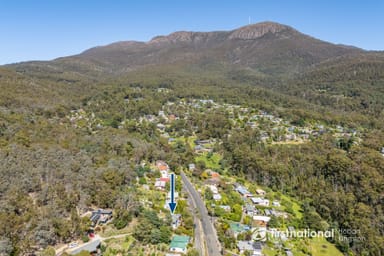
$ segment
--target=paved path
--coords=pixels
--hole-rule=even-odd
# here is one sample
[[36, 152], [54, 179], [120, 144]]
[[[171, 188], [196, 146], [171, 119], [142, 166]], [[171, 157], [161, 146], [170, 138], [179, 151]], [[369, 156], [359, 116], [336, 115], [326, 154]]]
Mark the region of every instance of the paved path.
[[191, 183], [186, 175], [181, 171], [181, 177], [185, 187], [192, 200], [198, 211], [200, 216], [201, 224], [204, 237], [204, 240], [206, 247], [205, 253], [202, 255], [213, 256], [217, 256], [222, 255], [220, 245], [218, 241], [216, 231], [213, 225], [210, 220], [212, 218], [208, 214], [207, 210], [203, 201], [200, 196]]
[[122, 238], [132, 234], [133, 233], [124, 233], [126, 234], [122, 234], [106, 237], [102, 237], [98, 235], [97, 235], [88, 242], [86, 243], [80, 244], [74, 248], [68, 249], [68, 246], [66, 245], [56, 250], [56, 254], [57, 256], [61, 255], [64, 251], [75, 254], [80, 252], [83, 250], [87, 250], [89, 246], [90, 247], [94, 247], [101, 243], [101, 241], [104, 241], [109, 239], [113, 239]]

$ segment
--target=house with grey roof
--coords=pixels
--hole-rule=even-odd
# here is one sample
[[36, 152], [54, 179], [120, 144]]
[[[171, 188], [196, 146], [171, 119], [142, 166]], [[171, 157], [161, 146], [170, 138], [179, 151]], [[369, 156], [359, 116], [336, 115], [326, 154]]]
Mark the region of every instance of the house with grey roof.
[[250, 252], [252, 256], [261, 256], [262, 254], [262, 246], [260, 242], [250, 241], [238, 241], [237, 243], [237, 247], [240, 253], [240, 254], [244, 254], [246, 252]]

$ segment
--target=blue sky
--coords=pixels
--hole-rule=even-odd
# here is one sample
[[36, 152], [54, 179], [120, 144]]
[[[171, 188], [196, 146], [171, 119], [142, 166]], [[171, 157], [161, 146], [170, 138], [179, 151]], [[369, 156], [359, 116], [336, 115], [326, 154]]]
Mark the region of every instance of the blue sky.
[[230, 30], [248, 24], [248, 17], [254, 23], [262, 21], [274, 21], [292, 26], [302, 32], [326, 41], [351, 45], [371, 50], [384, 50], [384, 0], [331, 0], [282, 0], [278, 1], [268, 0], [223, 0], [219, 1], [183, 0], [169, 0], [159, 1], [140, 0], [37, 0], [0, 0], [0, 64], [10, 63], [29, 60], [46, 60], [78, 53], [90, 47], [126, 40], [146, 41], [155, 36], [181, 30], [203, 31], [220, 30]]

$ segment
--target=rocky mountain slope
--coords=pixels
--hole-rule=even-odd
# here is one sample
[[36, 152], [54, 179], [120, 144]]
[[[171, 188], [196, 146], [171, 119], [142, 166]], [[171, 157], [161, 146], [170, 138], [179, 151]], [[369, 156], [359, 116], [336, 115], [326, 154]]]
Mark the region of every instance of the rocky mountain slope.
[[[58, 59], [48, 64], [59, 70], [71, 71], [76, 73], [89, 74], [101, 73], [108, 74], [120, 74], [141, 68], [153, 65], [175, 64], [184, 66], [197, 65], [221, 65], [232, 66], [236, 68], [248, 68], [267, 75], [287, 75], [304, 71], [308, 67], [329, 59], [352, 54], [363, 53], [365, 52], [357, 48], [333, 44], [316, 39], [302, 33], [288, 26], [271, 22], [263, 22], [239, 28], [231, 31], [197, 32], [181, 31], [165, 36], [157, 36], [148, 42], [123, 41], [89, 49], [78, 55]], [[29, 69], [30, 65], [46, 69], [47, 62], [37, 63], [17, 64], [18, 69]]]

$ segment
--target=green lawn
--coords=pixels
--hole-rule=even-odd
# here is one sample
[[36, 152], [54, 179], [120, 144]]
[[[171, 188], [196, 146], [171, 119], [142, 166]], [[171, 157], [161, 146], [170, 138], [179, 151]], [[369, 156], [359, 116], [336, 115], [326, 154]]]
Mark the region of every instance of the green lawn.
[[322, 256], [326, 255], [337, 256], [343, 256], [343, 255], [335, 246], [335, 245], [329, 242], [324, 238], [314, 238], [310, 240], [309, 248], [313, 256]]
[[207, 168], [209, 168], [213, 170], [216, 169], [220, 169], [220, 165], [219, 162], [221, 159], [221, 155], [217, 153], [213, 153], [210, 158], [209, 156], [208, 158], [208, 153], [204, 153], [195, 157], [195, 162], [202, 161], [204, 161]]
[[188, 141], [187, 141], [189, 145], [192, 149], [196, 146], [194, 142], [197, 138], [196, 136], [190, 136], [189, 138], [188, 136]]
[[107, 248], [104, 254], [104, 255], [108, 256], [112, 256], [118, 254], [123, 255], [123, 254], [128, 252], [135, 240], [132, 236], [129, 236], [125, 238], [111, 239], [106, 240], [105, 243]]
[[101, 233], [100, 234], [101, 237], [109, 237], [117, 235], [125, 234], [133, 232], [134, 229], [137, 223], [137, 219], [134, 218], [129, 224], [129, 225], [124, 228], [119, 230], [114, 227], [113, 224], [109, 224], [104, 227], [105, 228], [103, 232]]
[[[313, 256], [344, 256], [335, 246], [335, 245], [329, 242], [324, 238], [312, 238], [314, 239], [309, 239], [303, 240], [299, 239], [295, 240], [290, 240], [284, 243], [284, 247], [290, 248], [295, 256], [303, 256], [307, 255], [303, 250], [305, 247], [305, 251], [309, 253]], [[264, 255], [269, 256], [273, 256], [282, 255], [282, 252], [274, 248], [270, 248], [266, 246], [263, 250]]]

